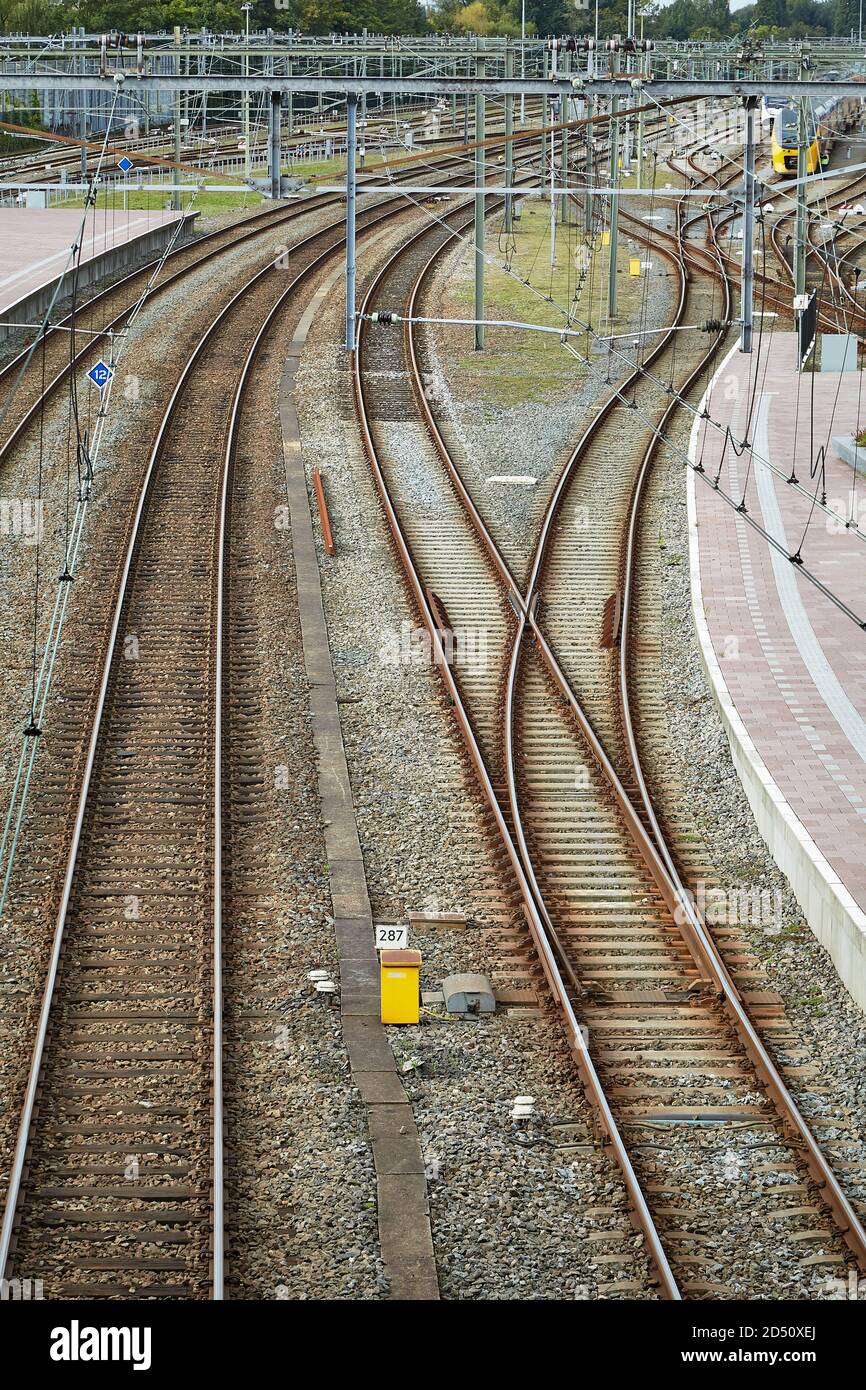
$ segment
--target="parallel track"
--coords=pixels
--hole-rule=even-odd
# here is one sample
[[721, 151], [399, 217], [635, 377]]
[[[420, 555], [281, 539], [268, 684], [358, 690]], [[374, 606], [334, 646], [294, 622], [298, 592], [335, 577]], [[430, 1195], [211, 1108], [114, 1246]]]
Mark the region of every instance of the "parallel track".
[[[295, 245], [291, 279], [270, 264], [250, 279], [219, 312], [200, 339], [172, 395], [155, 438], [126, 538], [100, 684], [88, 714], [90, 731], [0, 1237], [0, 1268], [6, 1276], [38, 1269], [48, 1297], [224, 1297], [223, 1024], [222, 921], [233, 921], [232, 882], [240, 882], [252, 849], [224, 789], [236, 790], [247, 775], [244, 745], [223, 691], [230, 669], [233, 691], [246, 660], [244, 615], [229, 603], [229, 530], [235, 458], [255, 356], [277, 319], [301, 307], [300, 295], [332, 261], [343, 240], [325, 228]], [[361, 228], [369, 232], [405, 210], [391, 206], [366, 213]]]

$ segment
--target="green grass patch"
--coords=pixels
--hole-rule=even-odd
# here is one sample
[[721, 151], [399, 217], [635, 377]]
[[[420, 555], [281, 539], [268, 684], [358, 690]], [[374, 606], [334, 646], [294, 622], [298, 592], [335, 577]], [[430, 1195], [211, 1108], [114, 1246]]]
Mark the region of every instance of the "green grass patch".
[[[345, 182], [347, 162], [344, 154], [325, 160], [317, 161], [289, 160], [284, 167], [286, 172], [292, 177], [302, 179], [314, 186], [324, 182]], [[368, 150], [365, 160], [365, 167], [363, 171], [358, 163], [357, 174], [365, 173], [388, 162], [379, 151]]]
[[641, 181], [638, 184], [636, 160], [632, 162], [631, 172], [627, 173], [620, 171], [620, 188], [625, 189], [641, 188], [652, 189], [660, 193], [668, 193], [682, 189], [685, 185], [685, 179], [671, 168], [663, 161], [654, 161], [649, 155], [645, 155]]
[[[238, 211], [263, 203], [263, 195], [238, 185], [237, 192], [211, 191], [205, 186], [193, 200], [196, 185], [190, 184], [189, 191], [181, 192], [181, 207], [185, 211], [191, 208], [205, 216], [216, 216], [229, 211]], [[129, 211], [160, 211], [170, 207], [172, 195], [168, 190], [127, 188], [125, 207]], [[125, 204], [122, 188], [114, 187], [98, 192], [96, 204], [97, 210], [104, 209], [123, 210]], [[84, 207], [83, 195], [58, 205], [67, 208]], [[217, 175], [210, 181], [218, 185], [224, 183], [224, 178]]]
[[[609, 248], [598, 243], [588, 247], [579, 222], [556, 226], [555, 265], [550, 265], [550, 209], [548, 199], [522, 199], [522, 217], [515, 224], [514, 245], [509, 254], [499, 215], [488, 221], [485, 244], [490, 259], [485, 268], [485, 317], [560, 328], [567, 326], [567, 313], [571, 307], [576, 324], [591, 323], [597, 332], [609, 330], [606, 316]], [[458, 361], [462, 372], [492, 406], [543, 400], [550, 393], [566, 390], [588, 369], [563, 347], [558, 335], [488, 326], [484, 353], [467, 355]], [[628, 230], [621, 223], [617, 263], [617, 317], [611, 331], [621, 331], [640, 316], [646, 270], [637, 278], [629, 274], [631, 257], [654, 260], [656, 270], [661, 262], [643, 250], [628, 247]], [[474, 316], [473, 253], [466, 246], [443, 315], [469, 319]], [[570, 340], [574, 348], [592, 361], [595, 371], [605, 371], [605, 356], [591, 357], [588, 334]], [[473, 330], [465, 329], [467, 342]]]

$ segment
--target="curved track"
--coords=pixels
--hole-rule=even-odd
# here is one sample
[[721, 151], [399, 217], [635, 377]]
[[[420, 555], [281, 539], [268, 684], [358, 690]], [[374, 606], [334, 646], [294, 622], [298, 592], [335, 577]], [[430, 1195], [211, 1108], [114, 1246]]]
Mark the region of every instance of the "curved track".
[[[746, 1177], [725, 1187], [713, 1184], [718, 1160], [700, 1127], [708, 1123], [747, 1162], [749, 1143], [730, 1134], [769, 1126], [768, 1165], [781, 1176], [805, 1157], [815, 1179], [806, 1205], [781, 1213], [792, 1260], [828, 1208], [860, 1264], [866, 1263], [866, 1236], [779, 1075], [709, 934], [685, 894], [647, 794], [630, 713], [628, 674], [635, 647], [630, 616], [634, 549], [643, 483], [653, 458], [646, 421], [666, 423], [676, 403], [653, 382], [669, 372], [675, 334], [664, 335], [642, 365], [654, 367], [654, 378], [628, 375], [597, 413], [556, 481], [531, 558], [529, 581], [521, 589], [471, 495], [425, 400], [416, 347], [409, 326], [406, 354], [389, 330], [364, 321], [355, 366], [355, 390], [362, 436], [400, 556], [476, 771], [514, 870], [535, 943], [602, 1131], [619, 1165], [658, 1285], [668, 1297], [753, 1293], [747, 1221], [770, 1221], [773, 1203]], [[385, 266], [366, 295], [363, 312], [403, 305], [410, 317], [423, 280], [449, 236], [420, 235]], [[421, 504], [391, 439], [395, 389], [399, 419], [414, 405], [425, 425], [415, 429], [417, 457], [439, 467], [435, 504]], [[647, 1137], [655, 1127], [679, 1125], [676, 1168], [659, 1167], [648, 1157]], [[474, 670], [452, 638], [475, 630], [486, 633], [489, 659]], [[678, 365], [677, 389], [690, 389], [718, 347], [719, 337], [708, 350]], [[674, 325], [696, 300], [679, 228], [680, 295]], [[703, 1277], [695, 1247], [710, 1237], [727, 1281]], [[576, 506], [595, 505], [593, 534], [577, 537], [569, 520]], [[716, 274], [728, 284], [711, 227]], [[630, 414], [640, 380], [640, 408]]]
[[[123, 548], [112, 622], [89, 720], [90, 732], [0, 1238], [0, 1267], [6, 1273], [38, 1268], [48, 1297], [224, 1297], [223, 1024], [222, 925], [236, 910], [223, 867], [229, 862], [236, 881], [254, 849], [224, 802], [245, 778], [244, 744], [234, 727], [245, 655], [244, 614], [227, 606], [230, 505], [235, 459], [256, 353], [276, 322], [297, 311], [342, 242], [325, 228], [295, 245], [291, 278], [268, 264], [238, 291], [204, 331], [171, 397], [154, 441]], [[396, 215], [391, 206], [368, 217], [366, 230]], [[231, 669], [235, 700], [230, 708], [223, 691]], [[203, 431], [201, 418], [220, 424]]]

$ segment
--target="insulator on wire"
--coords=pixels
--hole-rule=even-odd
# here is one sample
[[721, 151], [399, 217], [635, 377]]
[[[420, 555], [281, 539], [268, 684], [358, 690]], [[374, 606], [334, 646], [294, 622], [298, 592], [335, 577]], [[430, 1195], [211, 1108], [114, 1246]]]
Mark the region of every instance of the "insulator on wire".
[[719, 319], [712, 318], [702, 322], [699, 326], [701, 332], [718, 332], [730, 325], [727, 322]]

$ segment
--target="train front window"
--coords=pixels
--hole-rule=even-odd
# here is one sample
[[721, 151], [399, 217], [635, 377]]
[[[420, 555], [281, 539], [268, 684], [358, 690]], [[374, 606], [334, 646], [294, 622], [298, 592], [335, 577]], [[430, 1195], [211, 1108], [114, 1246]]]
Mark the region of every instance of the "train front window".
[[795, 111], [783, 111], [778, 119], [778, 143], [787, 149], [799, 144], [799, 121]]

